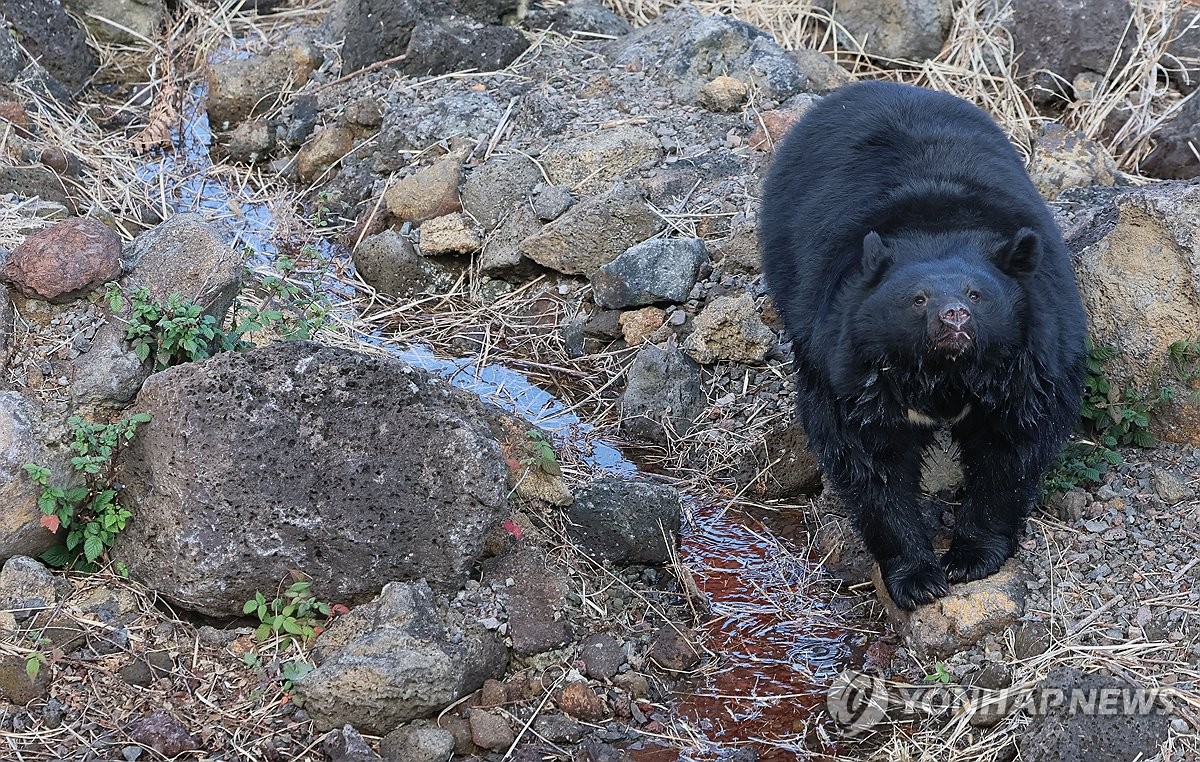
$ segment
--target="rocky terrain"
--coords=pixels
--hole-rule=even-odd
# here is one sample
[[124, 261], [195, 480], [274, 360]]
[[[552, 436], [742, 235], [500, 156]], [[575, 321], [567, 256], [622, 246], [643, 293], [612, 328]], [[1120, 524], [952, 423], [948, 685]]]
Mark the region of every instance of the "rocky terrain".
[[[1015, 1], [1002, 13], [976, 2], [826, 3], [699, 5], [484, 0], [287, 2], [0, 0], [0, 115], [5, 131], [0, 191], [0, 737], [18, 759], [638, 760], [931, 759], [1191, 759], [1200, 754], [1197, 526], [1200, 440], [1200, 192], [1194, 91], [1200, 65], [1200, 8], [1191, 2]], [[755, 232], [759, 182], [776, 141], [822, 94], [859, 77], [893, 77], [973, 96], [1009, 130], [1073, 251], [1097, 349], [1081, 437], [1053, 478], [1018, 555], [1002, 572], [909, 615], [892, 607], [791, 421], [790, 348], [760, 280]], [[889, 708], [868, 722], [829, 694], [849, 669], [898, 696], [915, 686], [950, 685], [1025, 698], [1063, 690], [1157, 690], [1153, 712], [1038, 711], [1027, 704]], [[956, 499], [953, 448], [928, 454], [931, 508]]]

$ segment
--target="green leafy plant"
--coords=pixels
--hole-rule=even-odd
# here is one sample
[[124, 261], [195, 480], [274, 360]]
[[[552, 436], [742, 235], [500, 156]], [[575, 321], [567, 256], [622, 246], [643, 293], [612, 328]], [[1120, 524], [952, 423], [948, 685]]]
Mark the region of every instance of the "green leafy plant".
[[255, 597], [246, 601], [243, 607], [244, 614], [256, 616], [261, 621], [255, 632], [256, 641], [261, 643], [273, 635], [305, 643], [315, 637], [331, 616], [330, 604], [317, 600], [311, 591], [311, 581], [302, 580], [292, 583], [279, 597], [268, 601], [261, 592], [256, 592]]
[[1163, 387], [1149, 394], [1130, 389], [1121, 390], [1114, 385], [1104, 372], [1104, 365], [1116, 355], [1113, 348], [1094, 344], [1089, 340], [1087, 346], [1087, 373], [1081, 407], [1080, 438], [1068, 444], [1055, 466], [1043, 480], [1043, 492], [1065, 491], [1080, 485], [1099, 482], [1110, 467], [1122, 463], [1117, 447], [1125, 446], [1152, 447], [1157, 443], [1149, 429], [1151, 414], [1172, 398], [1171, 388]]
[[70, 461], [73, 469], [84, 476], [84, 485], [67, 488], [50, 485], [52, 473], [48, 468], [32, 463], [25, 464], [24, 468], [31, 480], [43, 488], [37, 503], [43, 515], [41, 523], [52, 532], [65, 531], [64, 545], [53, 547], [42, 554], [42, 559], [52, 566], [93, 570], [96, 563], [113, 544], [119, 532], [124, 529], [131, 514], [121, 503], [118, 489], [114, 484], [117, 454], [134, 437], [138, 426], [152, 420], [148, 413], [139, 413], [110, 424], [96, 424], [74, 415], [67, 420], [74, 437], [68, 445], [74, 454]]
[[[202, 306], [186, 300], [177, 292], [169, 295], [165, 302], [157, 302], [151, 296], [149, 289], [142, 287], [130, 293], [131, 314], [126, 326], [126, 338], [131, 344], [136, 355], [143, 361], [153, 357], [156, 371], [184, 362], [204, 359], [221, 350], [223, 338], [215, 317], [203, 313]], [[118, 284], [109, 282], [106, 287], [105, 297], [111, 310], [116, 313], [123, 309], [125, 296]]]
[[31, 683], [35, 682], [41, 670], [46, 664], [49, 658], [47, 652], [40, 650], [36, 650], [29, 653], [25, 662], [25, 672]]
[[538, 468], [547, 474], [556, 476], [561, 474], [561, 469], [556, 459], [552, 446], [542, 433], [534, 428], [526, 432], [527, 440], [525, 447], [526, 454], [520, 461], [522, 465]]
[[952, 676], [947, 669], [944, 662], [939, 661], [935, 663], [933, 672], [925, 675], [923, 679], [926, 682], [937, 682], [947, 684], [951, 682]]

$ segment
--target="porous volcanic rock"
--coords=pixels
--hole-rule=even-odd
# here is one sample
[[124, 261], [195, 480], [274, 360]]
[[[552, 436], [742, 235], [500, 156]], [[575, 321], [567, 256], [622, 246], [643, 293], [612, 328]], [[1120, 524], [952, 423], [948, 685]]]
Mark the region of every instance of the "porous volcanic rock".
[[128, 563], [131, 574], [182, 606], [213, 615], [234, 615], [255, 592], [273, 590], [292, 568], [306, 573], [323, 599], [353, 602], [375, 594], [386, 581], [424, 578], [441, 590], [459, 586], [482, 551], [487, 530], [499, 521], [506, 493], [505, 465], [480, 401], [396, 360], [295, 341], [177, 366], [148, 379], [135, 405], [152, 416], [126, 451], [121, 475], [134, 519], [119, 538], [115, 554]]

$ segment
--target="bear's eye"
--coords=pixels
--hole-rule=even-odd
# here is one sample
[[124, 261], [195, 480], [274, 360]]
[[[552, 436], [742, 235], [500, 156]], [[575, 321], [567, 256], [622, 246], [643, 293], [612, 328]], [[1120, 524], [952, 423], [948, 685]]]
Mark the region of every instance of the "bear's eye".
[[927, 302], [927, 297], [923, 294], [917, 294], [913, 299], [913, 305], [919, 307], [924, 306]]
[[968, 290], [967, 295], [969, 299], [973, 302], [979, 302], [982, 297], [979, 291], [973, 290]]

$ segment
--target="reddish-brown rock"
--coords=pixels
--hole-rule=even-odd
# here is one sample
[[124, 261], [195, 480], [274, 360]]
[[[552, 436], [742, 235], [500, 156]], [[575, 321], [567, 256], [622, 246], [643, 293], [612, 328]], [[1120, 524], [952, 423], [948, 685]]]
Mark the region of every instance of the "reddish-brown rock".
[[567, 684], [558, 694], [556, 701], [560, 710], [580, 720], [587, 721], [596, 721], [608, 717], [610, 713], [603, 700], [584, 682], [573, 682]]
[[82, 296], [92, 289], [120, 276], [122, 243], [118, 235], [99, 221], [91, 218], [73, 218], [33, 233], [14, 249], [2, 271], [3, 279], [13, 284], [27, 297], [40, 298], [55, 303], [67, 303]]

